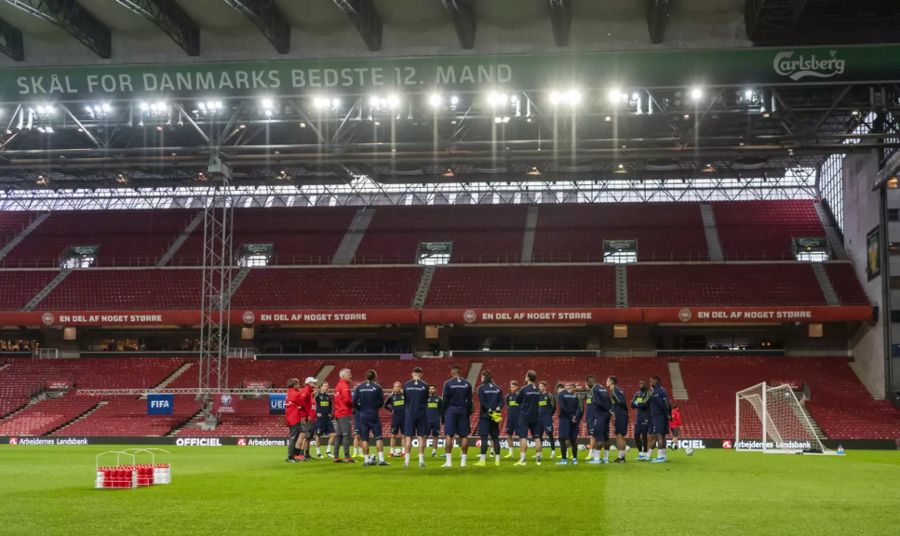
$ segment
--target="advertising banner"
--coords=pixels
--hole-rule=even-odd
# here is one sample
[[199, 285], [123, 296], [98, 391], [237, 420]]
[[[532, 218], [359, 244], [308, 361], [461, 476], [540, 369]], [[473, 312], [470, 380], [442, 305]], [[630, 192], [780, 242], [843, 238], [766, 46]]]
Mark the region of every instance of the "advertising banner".
[[147, 394], [147, 415], [172, 415], [174, 410], [174, 396], [171, 394]]
[[422, 313], [422, 322], [431, 324], [450, 323], [471, 325], [482, 324], [582, 324], [613, 323], [641, 323], [641, 308], [611, 308], [512, 308], [424, 309]]
[[861, 321], [872, 320], [873, 308], [869, 306], [799, 306], [793, 307], [660, 307], [643, 309], [643, 322], [648, 323], [675, 323], [693, 324], [712, 323], [772, 323], [795, 322], [805, 323], [814, 322]]
[[867, 233], [866, 240], [867, 255], [866, 270], [868, 282], [879, 276], [881, 271], [880, 228], [877, 226]]

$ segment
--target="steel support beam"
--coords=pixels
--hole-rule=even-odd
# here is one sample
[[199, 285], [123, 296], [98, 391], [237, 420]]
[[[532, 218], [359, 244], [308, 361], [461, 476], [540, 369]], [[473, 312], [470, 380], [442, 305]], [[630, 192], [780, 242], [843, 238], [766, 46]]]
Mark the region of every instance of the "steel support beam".
[[22, 32], [3, 19], [0, 19], [0, 51], [15, 61], [24, 61], [24, 48]]
[[377, 51], [381, 49], [382, 43], [383, 24], [380, 16], [374, 4], [373, 0], [334, 0], [335, 5], [349, 17], [356, 27], [367, 47], [371, 51]]
[[281, 55], [290, 52], [291, 28], [289, 21], [281, 12], [274, 0], [225, 0], [227, 4], [250, 20]]
[[451, 16], [462, 48], [471, 50], [474, 46], [477, 20], [474, 11], [473, 0], [441, 0], [444, 7]]
[[571, 4], [571, 0], [549, 0], [548, 4], [555, 44], [559, 47], [568, 46], [569, 42], [571, 23], [572, 19]]
[[664, 41], [667, 25], [671, 12], [671, 0], [650, 0], [648, 4], [647, 20], [650, 39], [651, 43], [658, 44]]
[[200, 52], [200, 27], [174, 0], [115, 0], [120, 4], [154, 23], [190, 56], [198, 56]]
[[60, 27], [104, 60], [111, 58], [111, 34], [109, 28], [101, 22], [75, 0], [6, 0], [7, 3], [28, 13]]

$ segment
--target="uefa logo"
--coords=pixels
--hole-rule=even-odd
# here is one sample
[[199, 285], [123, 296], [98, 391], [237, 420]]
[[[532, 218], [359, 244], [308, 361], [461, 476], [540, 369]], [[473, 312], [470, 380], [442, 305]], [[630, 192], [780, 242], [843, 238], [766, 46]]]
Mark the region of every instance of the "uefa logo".
[[682, 308], [678, 313], [678, 317], [681, 322], [689, 322], [692, 318], [692, 313], [691, 309], [687, 308]]
[[466, 323], [472, 323], [476, 321], [477, 317], [476, 312], [470, 309], [463, 312], [463, 318]]
[[253, 324], [255, 321], [255, 315], [253, 311], [243, 311], [242, 319], [245, 324]]
[[42, 322], [44, 325], [51, 326], [54, 322], [54, 316], [53, 314], [49, 312], [44, 312], [46, 313], [43, 313], [41, 318]]

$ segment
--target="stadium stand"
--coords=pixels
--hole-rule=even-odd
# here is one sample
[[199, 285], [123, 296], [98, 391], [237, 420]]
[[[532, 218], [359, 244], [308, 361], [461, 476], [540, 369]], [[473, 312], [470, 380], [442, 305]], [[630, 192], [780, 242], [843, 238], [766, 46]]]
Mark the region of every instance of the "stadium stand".
[[160, 309], [199, 308], [202, 271], [198, 269], [121, 269], [119, 270], [76, 270], [71, 273], [40, 302], [40, 307], [46, 309], [80, 308], [89, 310]]
[[42, 266], [56, 266], [68, 247], [75, 246], [100, 246], [95, 266], [146, 266], [153, 265], [196, 213], [189, 210], [173, 209], [160, 210], [61, 211], [53, 213], [37, 227], [3, 259], [4, 266]]
[[23, 230], [37, 215], [33, 212], [17, 211], [0, 211], [0, 247], [6, 244]]
[[630, 306], [748, 306], [774, 304], [799, 305], [827, 305], [822, 291], [809, 264], [795, 263], [761, 264], [738, 264], [628, 265], [628, 297]]
[[0, 421], [0, 435], [44, 435], [72, 420], [96, 406], [100, 402], [98, 398], [70, 395], [42, 401], [27, 408], [23, 411], [10, 418]]
[[726, 260], [784, 260], [793, 259], [792, 238], [809, 237], [825, 237], [825, 233], [815, 208], [814, 200], [779, 200], [777, 201], [742, 201], [717, 202], [712, 204], [717, 225], [718, 234]]
[[[59, 429], [51, 435], [73, 435], [96, 436], [110, 435], [123, 436], [160, 436], [169, 434], [173, 429], [185, 423], [200, 410], [200, 405], [192, 396], [175, 396], [173, 403], [173, 416], [155, 416], [147, 415], [147, 400], [121, 396], [107, 398], [108, 404], [98, 409], [87, 417]], [[100, 397], [81, 397], [97, 401]]]
[[519, 307], [584, 306], [602, 307], [615, 305], [615, 270], [613, 266], [507, 266], [473, 267], [440, 267], [436, 269], [426, 301], [426, 308], [474, 306]]
[[862, 288], [851, 264], [847, 263], [829, 263], [825, 266], [826, 272], [841, 303], [845, 305], [869, 305], [870, 302]]
[[0, 271], [0, 286], [3, 290], [0, 294], [0, 310], [19, 310], [25, 305], [56, 276], [57, 272], [48, 270], [30, 271]]
[[484, 262], [517, 262], [521, 256], [527, 207], [523, 205], [496, 205], [492, 206], [459, 205], [447, 206], [378, 207], [372, 220], [356, 252], [355, 262], [387, 264], [402, 263], [415, 263], [419, 244], [423, 242], [453, 242], [451, 262], [479, 263]]
[[539, 207], [538, 221], [534, 237], [533, 262], [592, 262], [603, 261], [603, 240], [637, 240], [638, 261], [707, 260], [708, 253], [699, 203], [609, 203], [605, 204], [575, 204], [543, 205]]

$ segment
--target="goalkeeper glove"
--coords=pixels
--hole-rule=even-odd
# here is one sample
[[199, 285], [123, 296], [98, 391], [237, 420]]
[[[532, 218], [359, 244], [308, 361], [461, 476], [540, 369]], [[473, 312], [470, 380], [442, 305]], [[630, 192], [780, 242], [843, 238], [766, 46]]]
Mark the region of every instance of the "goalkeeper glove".
[[489, 413], [489, 415], [492, 421], [496, 423], [500, 423], [502, 420], [502, 414], [498, 411], [493, 411]]

